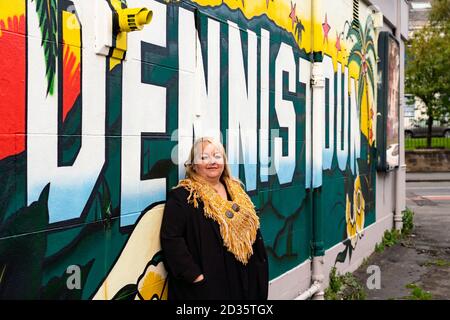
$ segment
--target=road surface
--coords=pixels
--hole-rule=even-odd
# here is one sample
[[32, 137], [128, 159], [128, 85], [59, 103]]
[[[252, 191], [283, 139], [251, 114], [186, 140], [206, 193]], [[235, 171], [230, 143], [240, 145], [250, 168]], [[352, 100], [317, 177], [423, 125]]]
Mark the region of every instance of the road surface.
[[[381, 253], [374, 253], [369, 259], [365, 265], [360, 267], [354, 274], [365, 287], [368, 300], [411, 299], [412, 293], [411, 284], [415, 285], [420, 288], [419, 292], [431, 294], [431, 299], [450, 299], [450, 181], [417, 181], [407, 182], [406, 189], [407, 207], [415, 211], [414, 222], [415, 227], [412, 235], [402, 240], [400, 244], [387, 249]], [[366, 281], [370, 275], [366, 271], [368, 265], [376, 265], [380, 267], [381, 275], [381, 289], [375, 289], [369, 290], [366, 286]]]

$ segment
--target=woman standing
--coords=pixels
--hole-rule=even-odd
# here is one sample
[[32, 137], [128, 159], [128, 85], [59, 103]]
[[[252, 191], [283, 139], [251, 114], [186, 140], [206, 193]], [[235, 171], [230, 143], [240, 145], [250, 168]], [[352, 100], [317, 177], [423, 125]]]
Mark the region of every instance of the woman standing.
[[186, 163], [186, 179], [181, 180], [177, 186], [169, 192], [161, 227], [161, 244], [165, 257], [165, 265], [169, 276], [168, 299], [209, 299], [220, 300], [224, 299], [241, 300], [245, 299], [260, 300], [267, 299], [268, 289], [268, 265], [267, 256], [259, 227], [259, 220], [253, 204], [237, 179], [231, 177], [224, 148], [221, 144], [210, 138], [200, 138], [194, 144], [191, 150], [189, 159]]

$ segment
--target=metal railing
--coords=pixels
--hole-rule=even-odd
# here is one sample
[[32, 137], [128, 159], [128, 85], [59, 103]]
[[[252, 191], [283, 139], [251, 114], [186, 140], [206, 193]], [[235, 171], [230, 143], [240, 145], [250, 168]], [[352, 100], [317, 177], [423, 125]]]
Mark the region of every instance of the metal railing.
[[450, 123], [441, 121], [435, 120], [431, 129], [431, 147], [427, 146], [428, 120], [421, 120], [419, 121], [410, 121], [408, 125], [405, 126], [405, 150], [426, 149], [426, 148], [437, 149], [450, 149]]

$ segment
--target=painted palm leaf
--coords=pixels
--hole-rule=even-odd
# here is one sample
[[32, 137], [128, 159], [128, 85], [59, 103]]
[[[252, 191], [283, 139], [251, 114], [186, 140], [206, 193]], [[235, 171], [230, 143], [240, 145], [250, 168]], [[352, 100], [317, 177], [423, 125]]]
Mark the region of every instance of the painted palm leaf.
[[359, 81], [358, 96], [361, 102], [364, 88], [364, 81], [369, 84], [373, 91], [375, 90], [374, 75], [374, 68], [371, 56], [376, 57], [374, 42], [371, 33], [373, 29], [373, 19], [369, 16], [363, 31], [359, 23], [352, 22], [351, 27], [348, 32], [346, 38], [352, 38], [355, 44], [350, 52], [348, 63], [354, 62], [358, 64], [360, 68], [359, 73]]
[[369, 36], [371, 32], [374, 28], [372, 16], [371, 18], [370, 14], [367, 18], [365, 27], [364, 34], [367, 36]]
[[374, 74], [374, 70], [371, 59], [368, 59], [367, 62], [367, 66], [368, 70], [367, 74], [369, 79], [368, 79], [373, 91], [375, 91]]
[[352, 26], [349, 30], [346, 37], [347, 39], [350, 38], [354, 38], [355, 43], [361, 43], [363, 42], [362, 35], [360, 29], [360, 28], [355, 27], [352, 23]]
[[374, 60], [373, 59], [376, 59], [376, 56], [373, 41], [370, 40], [365, 46], [367, 49], [365, 50], [367, 59], [366, 61], [367, 69], [367, 74], [372, 90], [375, 91], [374, 71], [375, 69], [373, 64]]
[[357, 102], [361, 109], [362, 105], [362, 100], [364, 92], [364, 80], [362, 76], [360, 74], [360, 77], [358, 81], [358, 102]]
[[368, 54], [372, 53], [375, 58], [376, 56], [374, 43], [371, 37], [370, 37], [366, 43], [365, 46], [365, 52]]
[[44, 49], [44, 51], [46, 62], [47, 94], [53, 95], [56, 66], [58, 52], [57, 35], [57, 21], [56, 0], [34, 0], [36, 3], [37, 12], [39, 20], [39, 24], [42, 35], [42, 40], [41, 44]]
[[358, 43], [354, 45], [351, 50], [349, 56], [348, 64], [352, 63], [350, 62], [355, 62], [359, 65], [361, 65], [362, 61], [362, 49], [361, 44]]
[[300, 46], [302, 39], [302, 33], [305, 29], [303, 24], [302, 24], [301, 20], [298, 19], [298, 21], [295, 28], [295, 32], [297, 35], [297, 39]]
[[360, 24], [358, 19], [354, 19], [353, 21], [352, 19], [351, 26], [351, 27], [356, 29], [357, 31], [360, 27]]

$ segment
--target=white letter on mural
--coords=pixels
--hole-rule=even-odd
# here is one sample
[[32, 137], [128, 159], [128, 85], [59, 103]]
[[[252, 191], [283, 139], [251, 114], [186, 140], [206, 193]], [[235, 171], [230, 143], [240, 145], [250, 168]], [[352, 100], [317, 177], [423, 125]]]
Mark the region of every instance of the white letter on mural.
[[[323, 128], [324, 132], [323, 137], [323, 170], [331, 169], [332, 162], [334, 150], [334, 124], [335, 118], [334, 89], [335, 85], [334, 76], [334, 70], [332, 60], [330, 56], [324, 55], [323, 59], [323, 63], [324, 73], [325, 79], [329, 80], [329, 85], [325, 87], [324, 95], [324, 99], [325, 107], [328, 103], [328, 119], [325, 111], [324, 117], [324, 121]], [[326, 142], [327, 137], [326, 133], [326, 129], [327, 125], [329, 129], [328, 132], [328, 148]], [[327, 89], [328, 93], [329, 100], [326, 99]]]
[[282, 137], [276, 137], [274, 141], [274, 147], [273, 156], [276, 169], [280, 184], [290, 183], [292, 180], [295, 168], [296, 150], [296, 115], [293, 103], [292, 101], [283, 100], [283, 72], [288, 72], [288, 88], [289, 92], [296, 92], [296, 66], [292, 47], [282, 42], [275, 62], [275, 109], [280, 127], [284, 127], [288, 128], [288, 156], [282, 156]]
[[267, 182], [269, 174], [269, 133], [269, 72], [270, 64], [269, 66], [270, 46], [270, 34], [267, 30], [261, 29], [261, 58], [260, 65], [261, 71], [260, 114], [260, 138], [259, 142], [260, 150], [259, 149], [260, 157], [260, 176], [261, 182]]
[[219, 22], [208, 18], [208, 31], [207, 54], [208, 77], [207, 88], [205, 81], [205, 72], [203, 62], [203, 58], [199, 36], [195, 27], [194, 15], [193, 12], [180, 8], [179, 11], [179, 34], [184, 36], [179, 36], [179, 88], [178, 143], [179, 177], [184, 179], [184, 162], [188, 157], [193, 139], [198, 137], [209, 136], [215, 138], [218, 142], [220, 138], [220, 27]]
[[229, 21], [229, 110], [229, 116], [228, 143], [227, 147], [228, 151], [228, 158], [233, 176], [239, 176], [240, 152], [240, 144], [242, 147], [242, 158], [244, 166], [246, 191], [256, 190], [257, 149], [257, 37], [255, 33], [251, 31], [247, 31], [248, 36], [247, 83], [246, 82], [243, 53], [241, 47], [241, 43], [240, 30], [236, 24]]
[[[340, 170], [344, 171], [346, 167], [348, 156], [348, 141], [349, 135], [348, 130], [349, 116], [348, 101], [349, 97], [348, 92], [348, 67], [345, 67], [344, 76], [344, 87], [342, 92], [342, 78], [341, 65], [342, 64], [338, 63], [337, 80], [337, 105], [336, 116], [337, 120], [336, 129], [337, 138], [336, 142], [336, 146], [338, 163]], [[342, 110], [342, 100], [344, 100], [344, 110]], [[342, 117], [342, 111], [344, 111], [343, 118]]]
[[311, 87], [310, 83], [311, 79], [311, 62], [300, 57], [299, 67], [299, 79], [300, 83], [304, 84], [306, 92], [305, 97], [305, 164], [306, 162], [305, 171], [305, 188], [311, 188], [311, 174], [312, 166], [311, 151], [312, 146], [311, 131], [311, 124], [312, 120], [311, 109]]
[[[90, 196], [105, 161], [105, 85], [106, 63], [105, 57], [94, 54], [94, 38], [93, 33], [95, 21], [91, 3], [86, 1], [76, 1], [75, 6], [83, 28], [82, 37], [83, 46], [82, 55], [83, 70], [82, 75], [82, 141], [80, 150], [72, 166], [59, 167], [57, 162], [58, 142], [58, 76], [55, 76], [54, 89], [55, 95], [47, 94], [46, 65], [44, 51], [41, 45], [41, 39], [29, 36], [28, 41], [28, 73], [27, 143], [27, 200], [29, 205], [38, 199], [41, 192], [46, 185], [50, 182], [50, 189], [48, 201], [49, 219], [50, 223], [78, 218], [82, 212]], [[35, 1], [28, 1], [28, 29], [32, 32], [39, 32], [39, 25]], [[56, 62], [56, 72], [61, 72]]]
[[350, 86], [351, 90], [350, 99], [350, 118], [351, 116], [350, 125], [350, 161], [350, 167], [353, 174], [359, 174], [357, 159], [360, 158], [361, 145], [360, 118], [360, 114], [359, 109], [357, 103], [356, 95], [358, 91], [357, 90], [358, 85], [354, 78], [350, 78]]
[[[122, 126], [122, 151], [121, 174], [121, 226], [133, 225], [142, 211], [151, 204], [165, 199], [166, 185], [166, 178], [141, 180], [141, 133], [164, 133], [166, 129], [166, 88], [141, 82], [141, 43], [145, 41], [166, 48], [166, 6], [155, 1], [147, 1], [129, 0], [127, 4], [131, 7], [138, 7], [145, 4], [153, 10], [153, 19], [151, 24], [145, 27], [142, 31], [128, 34], [128, 59], [123, 64]], [[149, 152], [158, 152], [156, 149]]]

